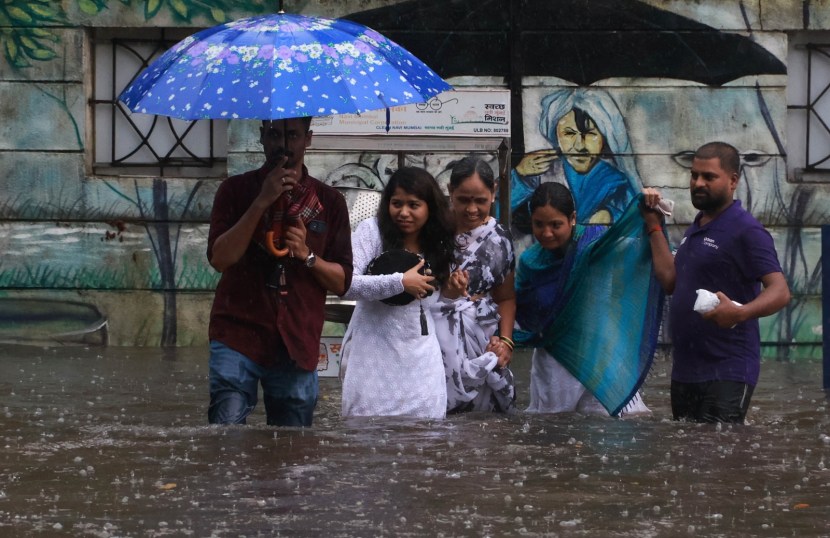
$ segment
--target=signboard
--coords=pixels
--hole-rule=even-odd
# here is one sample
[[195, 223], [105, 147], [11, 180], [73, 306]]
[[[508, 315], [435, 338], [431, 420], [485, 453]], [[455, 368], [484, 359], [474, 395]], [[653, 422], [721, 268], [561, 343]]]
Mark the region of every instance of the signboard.
[[387, 109], [366, 112], [359, 115], [350, 114], [316, 117], [312, 119], [312, 128], [315, 134], [374, 135], [401, 135], [478, 136], [483, 137], [510, 136], [510, 92], [506, 90], [453, 90], [435, 96], [425, 103], [389, 107], [387, 132]]
[[320, 342], [320, 353], [317, 371], [319, 377], [338, 377], [340, 370], [340, 354], [343, 340], [342, 336], [332, 337], [323, 336]]

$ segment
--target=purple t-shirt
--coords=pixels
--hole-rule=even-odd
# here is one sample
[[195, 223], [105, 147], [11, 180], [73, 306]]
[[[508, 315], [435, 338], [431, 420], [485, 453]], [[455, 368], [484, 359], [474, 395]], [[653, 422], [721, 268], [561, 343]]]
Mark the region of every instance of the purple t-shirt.
[[762, 225], [736, 201], [713, 221], [699, 227], [700, 214], [687, 230], [675, 256], [676, 284], [671, 300], [670, 324], [674, 353], [672, 380], [691, 383], [716, 380], [741, 382], [756, 385], [760, 369], [760, 347], [759, 324], [757, 319], [748, 320], [732, 328], [722, 328], [693, 311], [697, 288], [714, 292], [721, 291], [734, 301], [745, 304], [755, 299], [761, 291], [761, 277], [781, 270], [772, 238]]

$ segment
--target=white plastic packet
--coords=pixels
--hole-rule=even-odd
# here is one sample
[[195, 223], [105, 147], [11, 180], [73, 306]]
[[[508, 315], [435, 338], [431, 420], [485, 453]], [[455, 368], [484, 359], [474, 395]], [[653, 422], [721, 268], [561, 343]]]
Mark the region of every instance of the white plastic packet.
[[675, 204], [673, 200], [666, 199], [662, 199], [657, 203], [656, 209], [660, 211], [665, 217], [671, 217], [673, 212], [674, 206]]
[[[697, 297], [693, 309], [696, 312], [703, 314], [712, 311], [719, 305], [720, 301], [716, 294], [704, 289], [696, 289]], [[742, 306], [742, 304], [733, 300], [733, 303], [738, 306]], [[733, 324], [732, 328], [734, 328]]]
[[704, 289], [696, 289], [697, 297], [693, 309], [694, 311], [702, 314], [714, 310], [719, 304], [719, 300], [716, 294]]

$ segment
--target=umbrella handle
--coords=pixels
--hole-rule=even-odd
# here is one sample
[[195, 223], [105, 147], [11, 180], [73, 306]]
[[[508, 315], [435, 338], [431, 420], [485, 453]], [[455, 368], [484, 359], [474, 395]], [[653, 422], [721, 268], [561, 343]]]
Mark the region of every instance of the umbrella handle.
[[265, 241], [266, 250], [277, 258], [281, 258], [289, 254], [290, 249], [288, 247], [282, 248], [278, 247], [283, 238], [283, 222], [287, 216], [287, 210], [290, 204], [290, 194], [283, 193], [277, 200], [275, 205], [283, 210], [281, 219], [272, 221], [271, 231], [266, 232]]
[[[281, 249], [277, 247], [277, 242], [281, 234], [276, 233], [282, 230], [275, 231], [268, 231], [266, 234], [265, 246], [269, 253], [278, 258], [284, 257], [290, 252], [288, 247]], [[281, 228], [281, 224], [279, 227]]]

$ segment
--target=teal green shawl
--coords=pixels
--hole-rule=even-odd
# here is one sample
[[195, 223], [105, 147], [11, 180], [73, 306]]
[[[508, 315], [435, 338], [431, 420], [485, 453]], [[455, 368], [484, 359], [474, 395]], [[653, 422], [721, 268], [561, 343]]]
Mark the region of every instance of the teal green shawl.
[[564, 252], [545, 251], [537, 242], [521, 255], [516, 274], [517, 322], [522, 329], [513, 333], [519, 344], [544, 348], [586, 387], [615, 417], [636, 393], [647, 375], [653, 359], [662, 316], [664, 294], [653, 274], [650, 245], [638, 207], [641, 195], [632, 200], [620, 218], [611, 226], [577, 226], [571, 242]]

